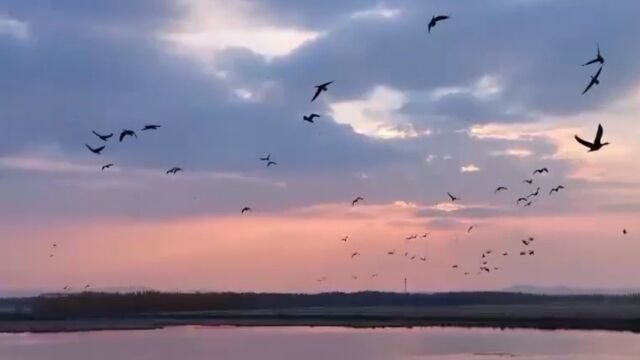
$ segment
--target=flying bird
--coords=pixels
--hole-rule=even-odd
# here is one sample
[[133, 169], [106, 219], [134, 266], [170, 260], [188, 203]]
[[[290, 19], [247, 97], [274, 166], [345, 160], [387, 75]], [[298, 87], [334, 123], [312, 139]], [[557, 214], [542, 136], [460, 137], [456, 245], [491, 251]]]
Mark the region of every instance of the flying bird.
[[108, 163], [110, 164], [106, 164], [101, 167], [101, 171], [105, 171], [103, 170], [108, 169], [114, 166], [114, 164], [112, 163]]
[[245, 207], [241, 210], [241, 214], [243, 214], [247, 212], [252, 212], [252, 209], [249, 207]]
[[148, 124], [150, 125], [146, 125], [140, 130], [143, 131], [152, 130], [156, 130], [160, 128], [161, 126], [162, 125]]
[[526, 203], [528, 199], [523, 197], [522, 197], [517, 200], [517, 204], [518, 204], [522, 201]]
[[423, 234], [422, 237], [425, 238], [429, 235], [430, 235], [430, 232]]
[[424, 262], [426, 262], [427, 258], [426, 260], [426, 257], [420, 257], [420, 260]]
[[447, 194], [451, 200], [451, 202], [455, 202], [455, 201], [459, 200], [459, 198], [454, 196], [455, 195], [450, 194], [452, 193], [447, 192]]
[[134, 137], [137, 138], [137, 134], [134, 131], [126, 129], [123, 129], [119, 137], [119, 141], [122, 142], [125, 137], [128, 136]]
[[533, 203], [534, 202], [531, 201], [527, 202], [524, 206], [524, 207], [528, 207], [532, 205]]
[[356, 205], [359, 202], [364, 200], [364, 198], [359, 196], [355, 198], [351, 203], [352, 207]]
[[623, 235], [627, 235], [628, 233], [626, 229], [627, 228], [623, 229]]
[[412, 261], [416, 259], [416, 257], [414, 254], [410, 259], [411, 261], [412, 259]]
[[101, 153], [105, 148], [105, 146], [102, 146], [97, 148], [93, 148], [91, 147], [87, 144], [85, 144], [86, 148], [93, 153], [97, 155], [101, 155]]
[[84, 286], [84, 289], [88, 289], [92, 286], [89, 284], [88, 284]]
[[530, 185], [533, 183], [533, 179], [526, 179], [522, 181], [524, 182], [522, 183], [526, 183]]
[[303, 120], [308, 122], [310, 123], [314, 123], [314, 120], [312, 119], [317, 118], [321, 116], [315, 113], [311, 113], [313, 114], [303, 116]]
[[467, 233], [470, 233], [473, 229], [475, 226], [476, 225], [472, 225], [467, 229]]
[[508, 256], [508, 252], [504, 252], [503, 254], [502, 252], [502, 256]]
[[495, 194], [501, 191], [505, 191], [509, 189], [508, 188], [503, 186], [501, 186], [499, 187], [494, 190], [494, 194]]
[[452, 268], [457, 268], [460, 266], [457, 265], [453, 265]]
[[174, 175], [181, 171], [183, 171], [183, 169], [179, 167], [174, 167], [166, 171], [166, 174], [172, 174]]
[[346, 242], [347, 242], [347, 241], [349, 237], [350, 236], [345, 236], [345, 237], [341, 239], [341, 241]]
[[533, 175], [547, 173], [549, 173], [549, 170], [545, 167], [543, 168], [542, 168], [534, 170]]
[[379, 275], [376, 273], [375, 274], [371, 274], [371, 278], [375, 278]]
[[586, 94], [594, 85], [598, 85], [600, 84], [599, 77], [602, 71], [603, 67], [601, 65], [599, 69], [597, 72], [594, 76], [591, 76], [591, 79], [588, 85], [582, 93], [582, 95]]
[[529, 250], [528, 254], [531, 256], [535, 255], [535, 251], [533, 250]]
[[525, 251], [521, 251], [520, 254], [520, 256], [522, 256], [526, 255], [526, 252]]
[[434, 28], [438, 22], [449, 19], [450, 17], [451, 16], [443, 15], [436, 15], [438, 16], [433, 16], [428, 25], [428, 32], [430, 33], [432, 28]]
[[270, 161], [271, 153], [270, 153], [265, 157], [258, 158], [260, 159], [258, 160], [265, 161]]
[[358, 252], [354, 252], [353, 254], [352, 252], [351, 259], [353, 259], [355, 257], [360, 255], [360, 253]]
[[277, 165], [278, 164], [274, 161], [270, 161], [267, 163], [267, 167], [269, 167], [273, 165]]
[[537, 187], [536, 191], [532, 193], [527, 196], [527, 199], [531, 197], [534, 197], [539, 195], [540, 187]]
[[412, 240], [417, 238], [418, 237], [417, 234], [412, 234], [414, 235], [411, 235], [407, 237], [406, 236], [406, 240]]
[[599, 123], [596, 135], [594, 140], [593, 143], [584, 140], [576, 135], [574, 136], [577, 142], [586, 147], [590, 149], [588, 152], [594, 152], [599, 150], [606, 145], [609, 145], [609, 142], [602, 143], [603, 129], [602, 125], [600, 124]]
[[333, 82], [334, 81], [330, 81], [316, 86], [315, 85], [316, 91], [311, 101], [312, 102], [323, 92], [328, 91], [328, 86], [332, 84]]
[[530, 244], [530, 242], [526, 240], [521, 240], [521, 241], [525, 246], [529, 246]]
[[551, 189], [549, 193], [550, 196], [553, 192], [558, 192], [566, 187], [562, 186], [564, 185], [558, 185], [558, 186]]
[[597, 54], [596, 58], [586, 63], [582, 64], [582, 66], [586, 66], [597, 63], [603, 65], [605, 61], [601, 54], [600, 47], [599, 49], [599, 44], [597, 44]]
[[98, 133], [97, 132], [92, 130], [92, 133], [101, 139], [101, 140], [106, 142], [107, 140], [113, 136], [113, 133], [108, 134], [106, 135], [102, 135]]
[[387, 254], [390, 255], [394, 255], [396, 250], [392, 250], [394, 251], [388, 251]]

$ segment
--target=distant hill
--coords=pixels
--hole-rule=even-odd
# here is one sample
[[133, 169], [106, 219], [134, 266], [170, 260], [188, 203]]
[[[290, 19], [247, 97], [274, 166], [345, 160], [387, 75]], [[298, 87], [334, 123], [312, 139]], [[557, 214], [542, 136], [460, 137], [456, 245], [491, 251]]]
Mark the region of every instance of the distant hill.
[[545, 287], [544, 286], [516, 285], [504, 289], [505, 292], [512, 292], [528, 294], [559, 295], [617, 295], [640, 294], [640, 288], [614, 288], [610, 289], [602, 288], [585, 288], [562, 286]]
[[[62, 290], [54, 290], [32, 289], [0, 289], [0, 298], [17, 298], [37, 296], [43, 294], [49, 294], [53, 293], [62, 292]], [[148, 287], [138, 286], [125, 286], [121, 287], [109, 287], [91, 288], [90, 290], [95, 292], [108, 293], [133, 293], [138, 292], [153, 291], [154, 289]], [[74, 290], [80, 290], [79, 288]]]

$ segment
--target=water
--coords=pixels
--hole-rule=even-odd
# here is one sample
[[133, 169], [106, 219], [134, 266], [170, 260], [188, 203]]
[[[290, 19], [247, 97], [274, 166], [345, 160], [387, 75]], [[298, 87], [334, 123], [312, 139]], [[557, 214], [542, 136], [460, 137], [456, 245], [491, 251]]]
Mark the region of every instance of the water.
[[229, 328], [177, 327], [167, 329], [147, 331], [99, 332], [56, 334], [0, 334], [0, 360], [115, 360], [158, 360], [263, 359], [267, 360], [300, 359], [306, 360], [335, 359], [406, 359], [485, 360], [514, 358], [519, 359], [585, 360], [598, 359], [640, 359], [640, 335], [614, 332], [511, 330], [444, 328], [398, 329], [292, 328]]

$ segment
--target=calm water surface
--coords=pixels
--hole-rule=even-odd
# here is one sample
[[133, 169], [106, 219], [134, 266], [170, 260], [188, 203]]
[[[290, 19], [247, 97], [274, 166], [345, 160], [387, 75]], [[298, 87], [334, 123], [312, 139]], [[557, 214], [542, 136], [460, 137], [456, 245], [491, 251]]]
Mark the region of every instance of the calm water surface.
[[640, 359], [640, 335], [625, 333], [603, 332], [516, 330], [467, 329], [455, 328], [387, 329], [303, 328], [223, 328], [178, 327], [151, 331], [97, 332], [62, 334], [0, 334], [0, 360], [108, 360], [121, 359], [128, 360], [279, 359], [302, 359], [306, 360], [327, 359], [409, 359], [484, 360], [513, 358], [522, 359], [586, 360], [597, 359]]

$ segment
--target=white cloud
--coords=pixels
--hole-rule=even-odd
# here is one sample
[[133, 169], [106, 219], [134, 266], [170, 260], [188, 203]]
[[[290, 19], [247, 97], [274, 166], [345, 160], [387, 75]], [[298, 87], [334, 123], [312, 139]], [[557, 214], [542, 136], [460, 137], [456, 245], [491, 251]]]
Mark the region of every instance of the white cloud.
[[396, 112], [408, 101], [404, 93], [394, 89], [382, 86], [376, 86], [366, 99], [340, 102], [331, 104], [332, 115], [337, 122], [350, 125], [357, 133], [376, 138], [385, 139], [411, 138], [430, 134], [430, 131], [417, 131], [412, 124]]
[[30, 32], [29, 23], [15, 19], [2, 14], [0, 14], [0, 36], [7, 35], [12, 37], [17, 40], [22, 41], [28, 41], [30, 38]]
[[401, 13], [401, 9], [382, 7], [384, 6], [380, 6], [372, 8], [355, 12], [351, 14], [351, 19], [392, 19], [396, 17]]
[[468, 164], [470, 165], [463, 166], [460, 168], [460, 172], [463, 173], [467, 173], [476, 172], [480, 171], [480, 168], [473, 164]]
[[209, 64], [215, 60], [215, 56], [221, 51], [233, 47], [246, 48], [267, 58], [288, 55], [307, 42], [315, 39], [321, 35], [319, 32], [303, 29], [277, 26], [269, 22], [256, 4], [243, 1], [232, 1], [214, 0], [210, 1], [196, 0], [181, 0], [180, 2], [184, 8], [186, 16], [160, 34], [160, 38], [168, 42], [172, 48]]
[[510, 148], [505, 150], [492, 152], [490, 155], [495, 156], [509, 156], [521, 158], [527, 157], [533, 155], [533, 152], [530, 150], [522, 148]]

